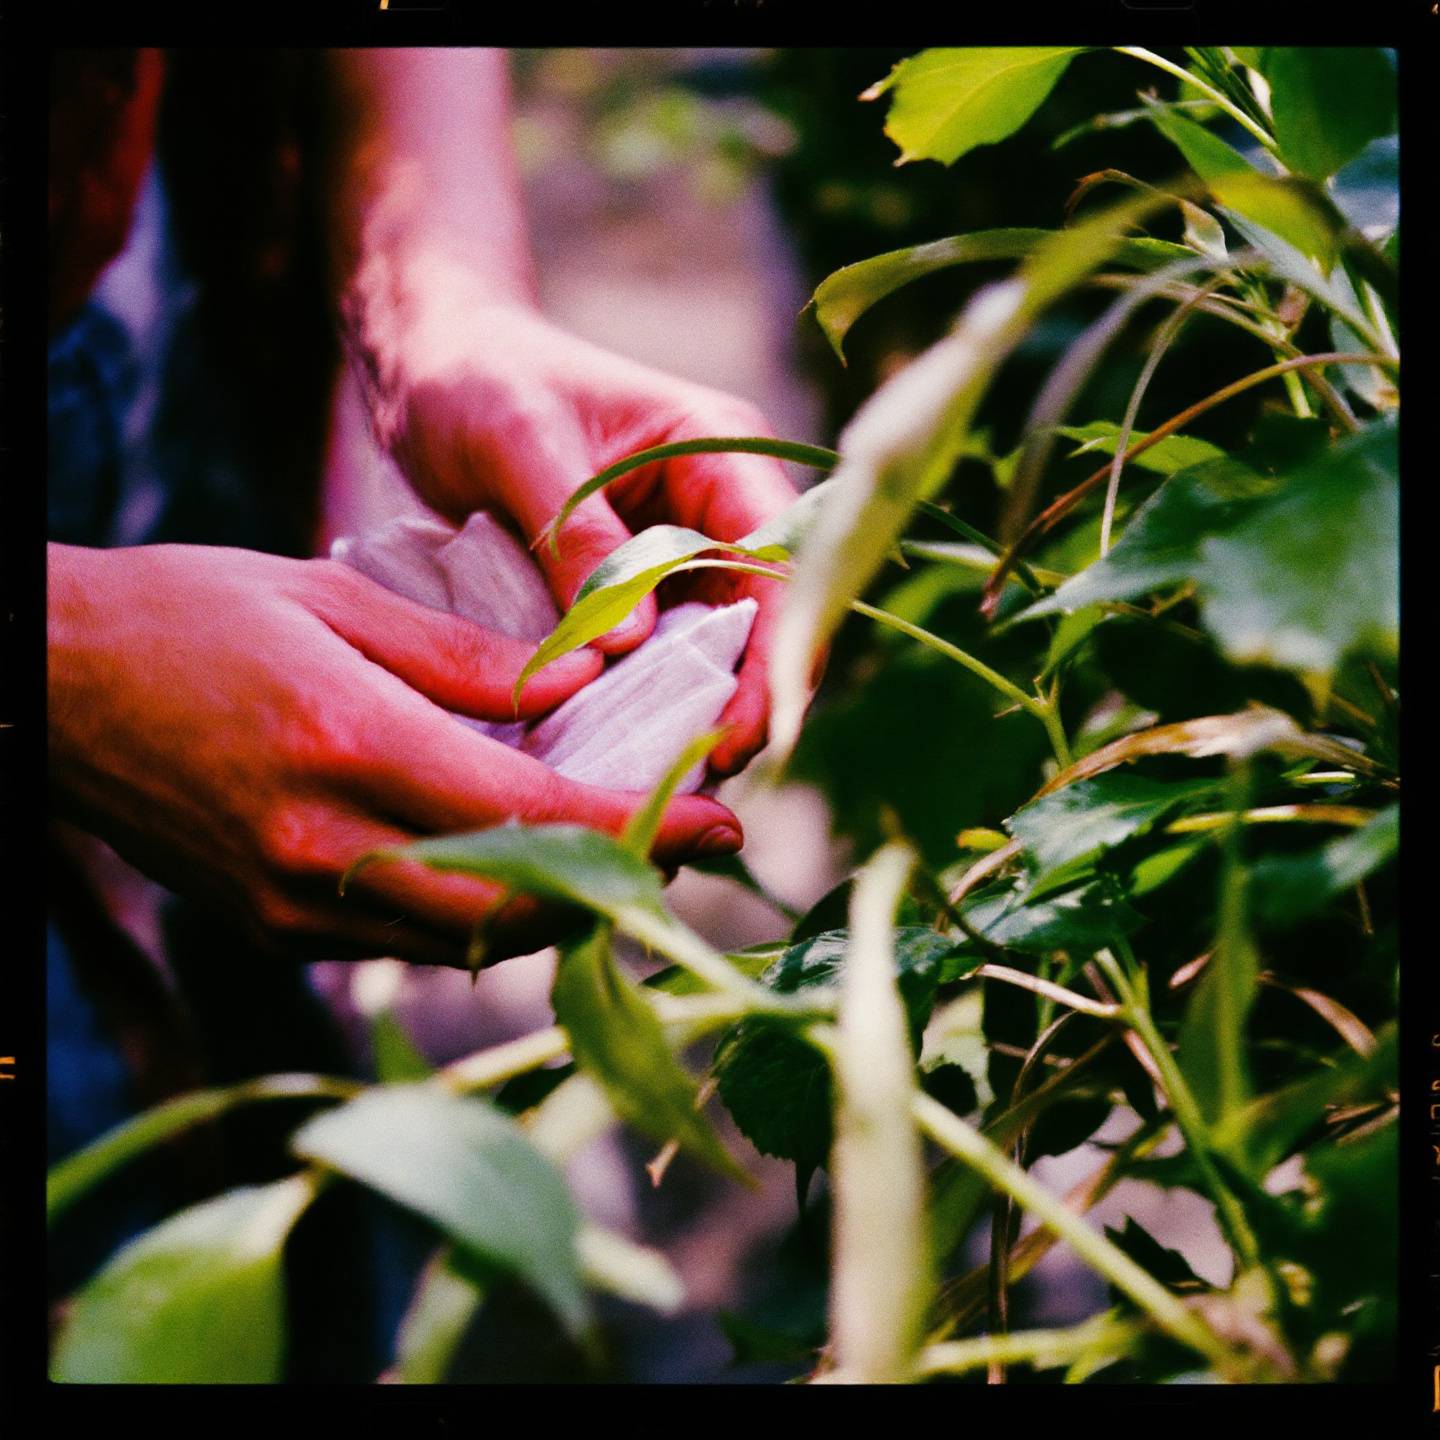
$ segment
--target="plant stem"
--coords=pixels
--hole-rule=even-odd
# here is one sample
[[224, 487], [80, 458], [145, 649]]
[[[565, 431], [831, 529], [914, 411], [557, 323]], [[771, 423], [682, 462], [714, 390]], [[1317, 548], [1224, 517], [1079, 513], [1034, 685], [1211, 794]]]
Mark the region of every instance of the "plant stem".
[[1250, 117], [1219, 91], [1207, 82], [1186, 69], [1143, 47], [1117, 46], [1112, 48], [1118, 52], [1143, 61], [1179, 78], [1204, 95], [1256, 138], [1269, 153], [1274, 154], [1276, 142]]
[[931, 1138], [977, 1172], [994, 1188], [1008, 1194], [1062, 1239], [1084, 1261], [1134, 1301], [1165, 1331], [1231, 1374], [1242, 1368], [1230, 1348], [1198, 1317], [1133, 1260], [1006, 1157], [1000, 1149], [933, 1098], [918, 1092], [911, 1103], [916, 1122]]
[[1077, 1012], [1097, 1018], [1110, 1020], [1122, 1018], [1124, 1013], [1119, 1006], [1100, 1003], [1052, 982], [1006, 966], [985, 962], [973, 973], [978, 978], [1002, 981], [1051, 999]]
[[1259, 1247], [1236, 1198], [1223, 1181], [1211, 1158], [1212, 1144], [1204, 1117], [1172, 1054], [1126, 972], [1109, 950], [1100, 950], [1095, 957], [1119, 995], [1126, 1018], [1143, 1043], [1161, 1077], [1174, 1117], [1205, 1181], [1232, 1246], [1245, 1269], [1259, 1263]]
[[553, 1026], [462, 1058], [439, 1071], [437, 1078], [451, 1089], [464, 1092], [490, 1088], [568, 1054], [570, 1046], [569, 1037], [561, 1027]]
[[1140, 1338], [1141, 1328], [1135, 1321], [1125, 1321], [1107, 1313], [1071, 1329], [1026, 1331], [932, 1344], [922, 1351], [917, 1362], [920, 1373], [929, 1375], [961, 1373], [996, 1364], [1031, 1364], [1039, 1368], [1057, 1368], [1098, 1350], [1113, 1351], [1117, 1357], [1125, 1352]]

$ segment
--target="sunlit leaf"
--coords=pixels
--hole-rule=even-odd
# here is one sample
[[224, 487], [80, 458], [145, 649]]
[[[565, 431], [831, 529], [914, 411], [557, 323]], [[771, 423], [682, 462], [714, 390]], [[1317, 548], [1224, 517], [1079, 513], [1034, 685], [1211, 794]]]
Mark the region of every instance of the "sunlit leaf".
[[1199, 123], [1176, 111], [1156, 108], [1153, 119], [1158, 129], [1178, 147], [1187, 162], [1221, 204], [1255, 223], [1318, 262], [1327, 273], [1336, 255], [1341, 218], [1322, 191], [1290, 178], [1264, 175], [1237, 151]]
[[141, 1384], [272, 1384], [280, 1381], [286, 1340], [282, 1251], [289, 1232], [316, 1192], [314, 1178], [303, 1175], [265, 1186], [241, 1188], [185, 1210], [124, 1246], [73, 1299], [51, 1363], [51, 1378], [64, 1383]]
[[932, 48], [899, 62], [885, 79], [865, 93], [867, 100], [894, 90], [885, 130], [901, 151], [899, 163], [920, 159], [935, 159], [949, 165], [973, 147], [1002, 141], [1021, 127], [1037, 110], [1082, 47], [1009, 47]]

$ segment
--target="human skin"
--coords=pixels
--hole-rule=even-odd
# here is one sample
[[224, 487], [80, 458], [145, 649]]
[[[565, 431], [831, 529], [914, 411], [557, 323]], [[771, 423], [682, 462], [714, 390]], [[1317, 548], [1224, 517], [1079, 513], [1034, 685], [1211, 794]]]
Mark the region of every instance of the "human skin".
[[[178, 892], [202, 895], [241, 917], [264, 948], [302, 958], [392, 955], [423, 963], [462, 964], [468, 940], [483, 920], [486, 959], [532, 952], [560, 935], [573, 918], [522, 896], [503, 906], [500, 886], [398, 861], [358, 871], [341, 899], [337, 880], [359, 856], [431, 834], [483, 828], [507, 819], [581, 823], [617, 834], [646, 798], [566, 781], [534, 759], [459, 725], [447, 710], [491, 720], [512, 720], [510, 692], [531, 647], [392, 594], [337, 561], [299, 561], [236, 549], [166, 545], [103, 550], [51, 545], [49, 559], [50, 767], [56, 810], [105, 838], [128, 859]], [[734, 815], [716, 800], [689, 795], [671, 801], [653, 854], [662, 865], [738, 850], [743, 837]], [[595, 652], [576, 652], [525, 685], [520, 717], [540, 715], [592, 679], [603, 663]]]
[[[503, 52], [482, 49], [335, 51], [327, 58], [334, 85], [329, 163], [333, 257], [342, 325], [379, 439], [425, 502], [458, 520], [479, 507], [501, 511], [533, 542], [581, 482], [627, 454], [662, 443], [718, 435], [773, 434], [763, 415], [747, 402], [625, 359], [564, 332], [540, 314], [509, 134], [508, 82]], [[659, 522], [688, 526], [726, 542], [737, 540], [794, 501], [796, 494], [778, 460], [749, 455], [704, 455], [675, 459], [632, 472], [578, 507], [560, 533], [558, 555], [545, 543], [534, 551], [562, 611], [600, 560], [639, 529]], [[735, 694], [718, 721], [727, 733], [709, 761], [717, 777], [737, 772], [764, 745], [768, 718], [767, 664], [782, 592], [781, 582], [715, 571], [690, 579], [689, 596], [718, 603], [753, 595], [759, 607]], [[655, 600], [648, 597], [621, 626], [594, 643], [601, 653], [617, 655], [640, 644], [656, 623]]]
[[[484, 882], [393, 862], [360, 872], [342, 899], [338, 879], [361, 854], [429, 834], [479, 828], [513, 818], [579, 823], [616, 834], [644, 797], [564, 782], [538, 762], [456, 724], [443, 710], [510, 721], [510, 691], [530, 648], [403, 600], [330, 561], [299, 561], [199, 546], [100, 551], [50, 546], [51, 769], [56, 805], [176, 891], [206, 895], [238, 912], [266, 947], [302, 956], [389, 955], [459, 964], [476, 925], [484, 925], [488, 959], [530, 952], [555, 939], [569, 917]], [[618, 457], [659, 442], [711, 434], [767, 434], [765, 420], [742, 402], [609, 354], [562, 332], [539, 314], [509, 140], [505, 61], [496, 51], [335, 52], [327, 153], [338, 312], [370, 400], [375, 428], [423, 500], [458, 519], [483, 506], [501, 511], [533, 538], [581, 481]], [[664, 520], [688, 525], [724, 540], [737, 539], [796, 498], [778, 463], [754, 456], [707, 456], [635, 473], [580, 508], [562, 532], [559, 558], [536, 551], [562, 608], [601, 558], [638, 528]], [[760, 607], [712, 769], [733, 774], [765, 743], [765, 666], [780, 593], [776, 582], [709, 572], [689, 592], [717, 603], [753, 594]], [[741, 847], [740, 822], [718, 801], [688, 796], [671, 802], [654, 855], [666, 867]], [[538, 675], [526, 689], [521, 715], [542, 714], [596, 675], [603, 658], [637, 646], [655, 625], [650, 600], [619, 630]]]

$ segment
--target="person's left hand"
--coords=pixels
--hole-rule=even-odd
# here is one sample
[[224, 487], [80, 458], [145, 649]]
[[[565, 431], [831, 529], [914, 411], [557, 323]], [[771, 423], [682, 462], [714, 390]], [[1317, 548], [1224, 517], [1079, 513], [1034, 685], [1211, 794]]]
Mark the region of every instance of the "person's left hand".
[[[457, 519], [479, 508], [500, 510], [533, 542], [581, 482], [623, 457], [662, 443], [710, 436], [773, 435], [764, 417], [749, 403], [615, 355], [561, 330], [524, 304], [461, 298], [438, 281], [385, 348], [392, 361], [374, 405], [377, 433], [423, 500]], [[640, 529], [659, 522], [684, 525], [723, 541], [736, 541], [798, 498], [779, 460], [746, 454], [709, 454], [672, 459], [629, 473], [579, 506], [560, 531], [558, 555], [546, 541], [533, 548], [562, 612], [602, 558]], [[782, 582], [719, 570], [692, 573], [690, 594], [717, 604], [750, 595], [760, 604], [734, 695], [719, 720], [728, 732], [710, 758], [718, 776], [738, 772], [765, 744], [768, 719], [768, 656], [782, 596]], [[649, 596], [620, 626], [594, 643], [604, 654], [619, 655], [642, 642], [655, 626], [656, 602]]]

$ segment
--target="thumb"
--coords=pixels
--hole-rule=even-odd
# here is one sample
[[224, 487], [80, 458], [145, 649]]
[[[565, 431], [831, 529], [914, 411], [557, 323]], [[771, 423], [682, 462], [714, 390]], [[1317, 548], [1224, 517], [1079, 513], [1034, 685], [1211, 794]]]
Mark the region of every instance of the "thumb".
[[532, 719], [548, 711], [596, 677], [604, 665], [601, 656], [591, 649], [572, 651], [529, 679], [521, 693], [517, 712], [512, 691], [535, 646], [448, 613], [424, 606], [393, 593], [344, 564], [322, 561], [328, 572], [309, 599], [312, 612], [364, 656], [445, 709], [483, 720], [504, 722]]

